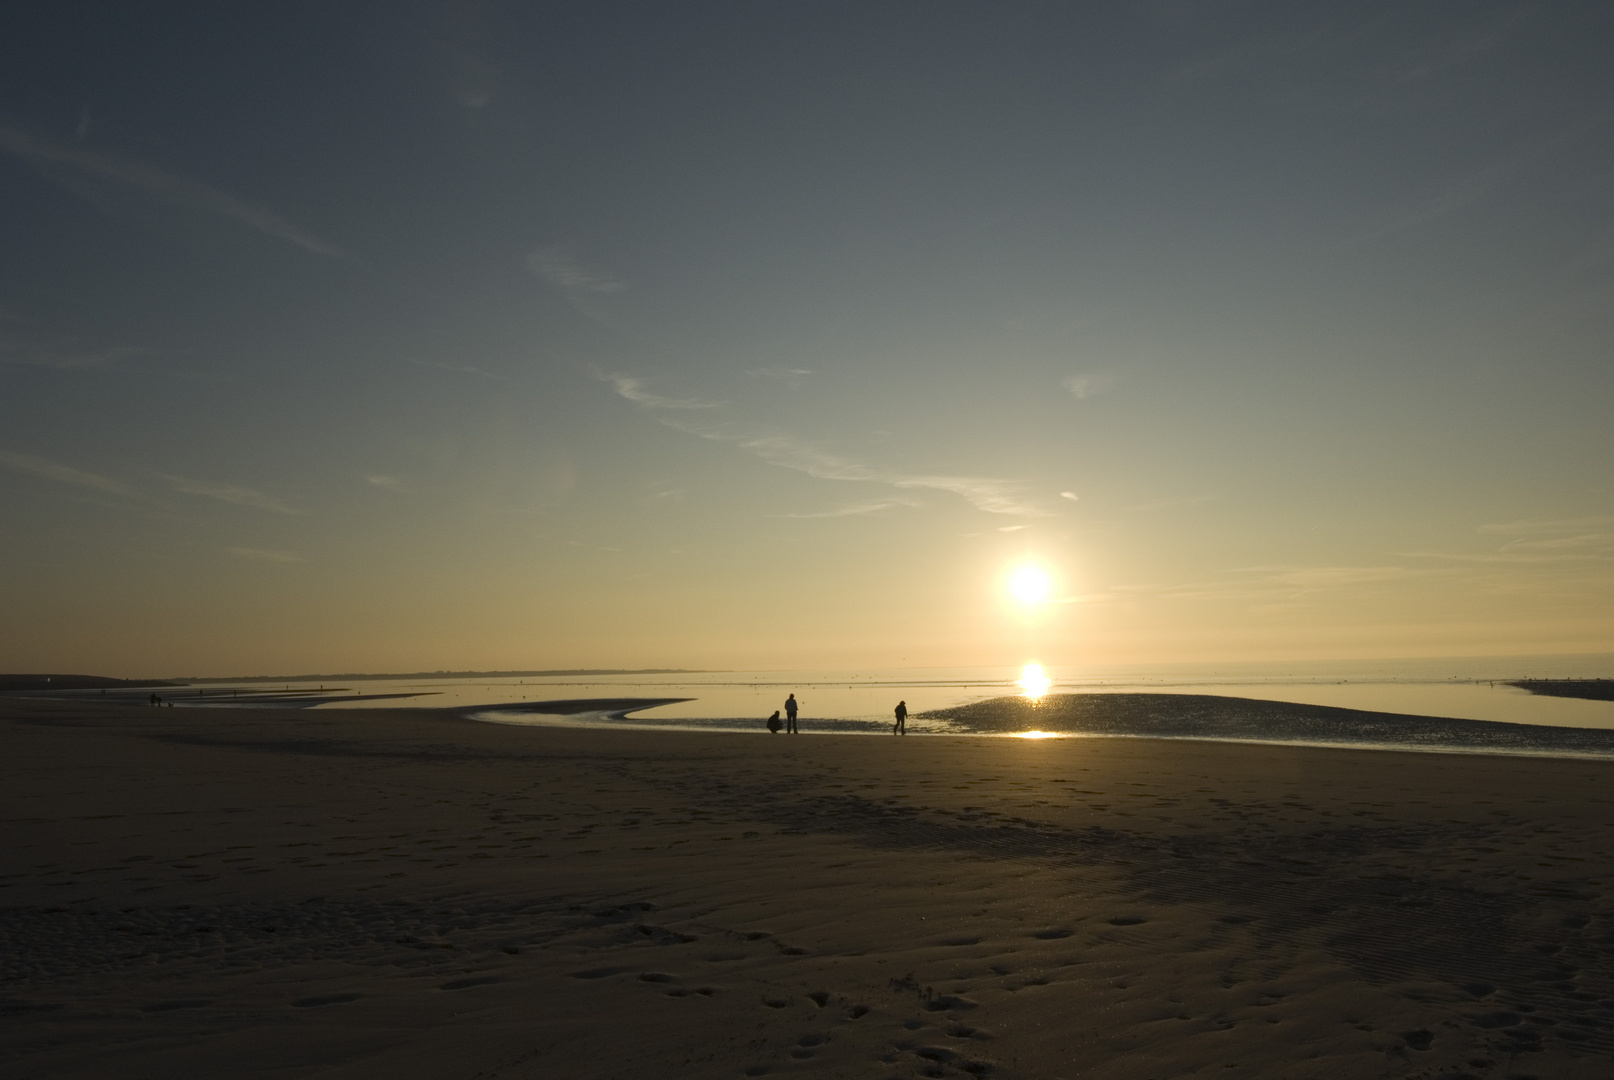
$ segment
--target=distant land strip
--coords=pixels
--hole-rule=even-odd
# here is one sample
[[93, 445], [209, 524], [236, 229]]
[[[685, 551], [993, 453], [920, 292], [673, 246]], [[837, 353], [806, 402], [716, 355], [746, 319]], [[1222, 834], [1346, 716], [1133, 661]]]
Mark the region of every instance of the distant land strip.
[[176, 682], [191, 683], [256, 683], [325, 681], [386, 680], [574, 676], [653, 675], [712, 673], [704, 669], [557, 669], [552, 670], [502, 671], [442, 671], [399, 673], [355, 673], [239, 676], [235, 677], [175, 677]]
[[0, 692], [100, 689], [122, 688], [171, 687], [183, 684], [175, 681], [154, 679], [130, 680], [96, 676], [65, 674], [0, 674]]
[[1538, 695], [1608, 701], [1614, 701], [1614, 679], [1601, 678], [1597, 679], [1528, 679], [1513, 681], [1508, 684]]

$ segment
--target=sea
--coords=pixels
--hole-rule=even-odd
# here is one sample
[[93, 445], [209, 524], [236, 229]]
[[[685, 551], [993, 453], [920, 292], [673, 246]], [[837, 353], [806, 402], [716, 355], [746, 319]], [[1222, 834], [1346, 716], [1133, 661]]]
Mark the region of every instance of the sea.
[[[438, 675], [287, 678], [284, 682], [186, 679], [187, 685], [155, 691], [174, 706], [275, 706], [319, 709], [409, 707], [448, 709], [494, 724], [765, 733], [764, 720], [792, 694], [798, 699], [801, 732], [890, 734], [894, 706], [905, 702], [912, 734], [959, 732], [959, 724], [932, 714], [989, 701], [1053, 702], [1067, 694], [1137, 694], [1239, 699], [1503, 725], [1495, 730], [1456, 726], [1456, 742], [1492, 743], [1518, 725], [1583, 731], [1595, 743], [1605, 740], [1614, 756], [1614, 702], [1535, 695], [1508, 684], [1519, 679], [1614, 677], [1614, 653], [1251, 664], [1179, 664], [1104, 668], [1078, 665], [1044, 665], [816, 670], [742, 670], [596, 675]], [[1382, 723], [1370, 739], [1358, 726], [1324, 743], [1400, 745], [1382, 737]], [[986, 732], [977, 725], [970, 733], [1055, 736], [1085, 732], [1049, 727]], [[1268, 741], [1258, 721], [1242, 725], [1239, 737]], [[1273, 729], [1269, 741], [1318, 741]], [[117, 693], [143, 700], [148, 691]], [[1527, 732], [1518, 745], [1537, 742]], [[1010, 709], [1005, 716], [1035, 715]], [[1201, 737], [1217, 737], [1209, 725]]]

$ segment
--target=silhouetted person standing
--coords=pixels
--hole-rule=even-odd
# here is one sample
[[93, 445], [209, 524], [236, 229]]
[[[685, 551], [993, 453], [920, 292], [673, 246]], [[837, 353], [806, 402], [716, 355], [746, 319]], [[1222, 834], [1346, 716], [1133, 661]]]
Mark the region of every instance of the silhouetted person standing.
[[894, 710], [895, 722], [893, 726], [893, 733], [905, 735], [905, 725], [908, 712], [905, 701], [900, 701]]
[[799, 733], [797, 724], [798, 702], [792, 692], [787, 698], [784, 706], [787, 720], [786, 729], [788, 733]]

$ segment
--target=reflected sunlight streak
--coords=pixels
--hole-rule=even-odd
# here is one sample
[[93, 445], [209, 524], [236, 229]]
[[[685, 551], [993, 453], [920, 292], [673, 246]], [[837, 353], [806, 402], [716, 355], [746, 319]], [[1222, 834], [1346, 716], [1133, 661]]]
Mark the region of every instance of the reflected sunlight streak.
[[1024, 667], [1018, 683], [1022, 688], [1023, 696], [1034, 701], [1038, 700], [1047, 693], [1053, 681], [1046, 676], [1041, 665], [1037, 663], [1027, 663]]

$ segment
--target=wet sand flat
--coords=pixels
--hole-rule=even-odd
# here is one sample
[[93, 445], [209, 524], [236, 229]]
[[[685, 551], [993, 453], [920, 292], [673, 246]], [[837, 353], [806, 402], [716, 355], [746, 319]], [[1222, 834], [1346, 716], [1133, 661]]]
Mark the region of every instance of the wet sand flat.
[[1117, 1080], [1176, 1077], [1606, 1077], [1614, 1066], [1614, 942], [1608, 873], [1614, 830], [1614, 763], [1128, 739], [720, 735], [502, 727], [424, 710], [187, 710], [8, 701], [1, 704], [0, 1069], [7, 1077], [1090, 1077]]

